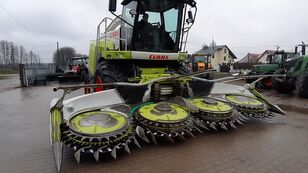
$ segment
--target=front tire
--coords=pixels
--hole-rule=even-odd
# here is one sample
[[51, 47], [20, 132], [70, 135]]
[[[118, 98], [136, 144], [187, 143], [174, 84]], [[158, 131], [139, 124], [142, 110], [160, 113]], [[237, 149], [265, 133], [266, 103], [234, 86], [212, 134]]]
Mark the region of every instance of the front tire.
[[[120, 82], [127, 82], [128, 80], [128, 75], [130, 74], [129, 70], [131, 69], [126, 66], [118, 63], [109, 61], [102, 60], [97, 66], [96, 72], [95, 73], [94, 80], [95, 84], [113, 83]], [[102, 87], [104, 86], [97, 86], [99, 87], [95, 87], [94, 92], [97, 92], [114, 88], [115, 87], [108, 86]]]
[[304, 74], [302, 75], [301, 75], [297, 78], [296, 83], [296, 95], [300, 97], [307, 98], [308, 98], [308, 74]]
[[[263, 89], [272, 89], [273, 81], [272, 82], [272, 77], [267, 77], [262, 80], [258, 82], [257, 82], [256, 86], [258, 87], [256, 88]], [[264, 75], [270, 75], [274, 73], [272, 73], [267, 73]]]
[[[273, 84], [273, 89], [281, 93], [285, 93], [286, 94], [290, 93], [295, 89], [291, 87], [293, 86], [289, 86], [291, 85], [289, 84], [287, 79], [284, 78], [286, 77], [273, 77], [272, 80], [273, 82], [272, 86]], [[286, 71], [283, 69], [279, 70], [278, 70], [273, 74], [278, 75], [286, 74]]]

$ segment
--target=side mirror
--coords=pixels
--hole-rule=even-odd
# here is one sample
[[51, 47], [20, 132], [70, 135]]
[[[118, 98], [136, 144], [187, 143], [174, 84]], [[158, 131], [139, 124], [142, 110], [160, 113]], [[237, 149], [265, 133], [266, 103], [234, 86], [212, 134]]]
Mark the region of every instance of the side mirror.
[[109, 11], [111, 12], [115, 12], [116, 11], [117, 1], [115, 0], [109, 0]]
[[189, 25], [189, 23], [193, 23], [194, 21], [194, 20], [193, 16], [192, 11], [188, 11], [188, 19], [186, 21]]
[[295, 49], [295, 54], [299, 53], [298, 52], [298, 46], [296, 46]]

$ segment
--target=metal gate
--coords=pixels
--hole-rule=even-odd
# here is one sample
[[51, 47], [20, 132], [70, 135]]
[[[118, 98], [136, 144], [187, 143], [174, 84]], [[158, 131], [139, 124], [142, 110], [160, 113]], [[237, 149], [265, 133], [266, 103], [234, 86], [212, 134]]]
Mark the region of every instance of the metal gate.
[[20, 76], [21, 86], [24, 87], [32, 85], [36, 85], [40, 83], [46, 84], [47, 82], [47, 76], [51, 74], [55, 74], [56, 70], [56, 65], [51, 63], [47, 63], [49, 64], [20, 64], [19, 67]]

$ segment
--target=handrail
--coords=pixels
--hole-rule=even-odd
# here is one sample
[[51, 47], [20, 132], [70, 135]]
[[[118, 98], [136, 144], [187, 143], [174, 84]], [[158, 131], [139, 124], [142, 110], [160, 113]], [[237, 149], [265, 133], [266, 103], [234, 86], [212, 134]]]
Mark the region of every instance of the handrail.
[[[98, 24], [97, 29], [96, 46], [95, 50], [96, 60], [96, 61], [101, 57], [99, 50], [100, 40], [104, 39], [105, 47], [104, 47], [106, 52], [107, 50], [107, 38], [111, 38], [119, 40], [124, 42], [125, 44], [125, 50], [127, 50], [127, 41], [128, 43], [127, 37], [127, 33], [124, 35], [126, 36], [125, 38], [121, 38], [121, 32], [119, 37], [115, 37], [107, 34], [107, 30], [109, 26], [108, 25], [108, 21], [114, 22], [113, 21], [115, 20], [109, 17], [106, 17]], [[104, 29], [103, 36], [101, 36], [101, 25], [104, 24]], [[120, 22], [117, 23], [120, 25], [122, 25], [122, 23]]]

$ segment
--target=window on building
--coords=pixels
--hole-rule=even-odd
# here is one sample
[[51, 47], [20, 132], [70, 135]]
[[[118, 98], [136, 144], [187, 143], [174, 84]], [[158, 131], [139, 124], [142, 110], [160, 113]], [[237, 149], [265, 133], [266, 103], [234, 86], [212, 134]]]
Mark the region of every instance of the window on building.
[[224, 61], [226, 61], [226, 56], [224, 56]]
[[227, 49], [224, 49], [224, 53], [227, 53]]

